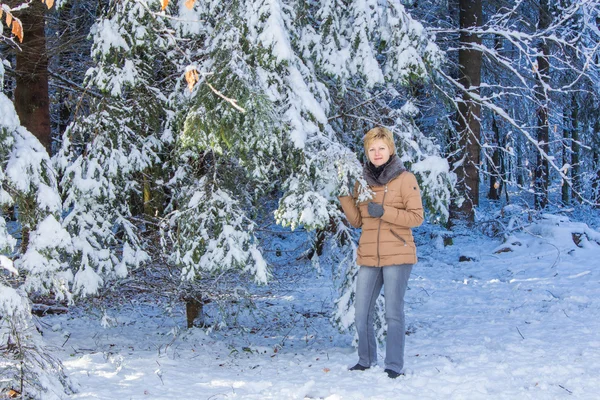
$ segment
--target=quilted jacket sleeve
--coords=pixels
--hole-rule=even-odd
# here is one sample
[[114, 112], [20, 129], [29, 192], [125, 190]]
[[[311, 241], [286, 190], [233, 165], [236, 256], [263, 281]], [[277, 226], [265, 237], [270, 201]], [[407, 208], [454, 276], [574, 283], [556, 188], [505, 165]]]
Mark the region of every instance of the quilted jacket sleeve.
[[357, 191], [357, 187], [356, 184], [353, 193], [355, 194], [352, 196], [348, 196], [338, 197], [342, 207], [343, 211], [351, 225], [356, 228], [360, 228], [362, 225], [362, 219], [359, 208], [356, 203], [356, 198], [355, 198]]

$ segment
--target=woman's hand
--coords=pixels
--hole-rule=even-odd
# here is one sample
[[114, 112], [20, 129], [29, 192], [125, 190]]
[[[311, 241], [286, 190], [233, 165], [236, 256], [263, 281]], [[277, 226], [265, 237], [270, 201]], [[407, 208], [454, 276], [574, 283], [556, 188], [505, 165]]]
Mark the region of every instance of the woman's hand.
[[383, 205], [374, 202], [370, 202], [368, 205], [368, 212], [371, 217], [377, 218], [381, 218], [382, 215], [383, 217], [384, 211]]

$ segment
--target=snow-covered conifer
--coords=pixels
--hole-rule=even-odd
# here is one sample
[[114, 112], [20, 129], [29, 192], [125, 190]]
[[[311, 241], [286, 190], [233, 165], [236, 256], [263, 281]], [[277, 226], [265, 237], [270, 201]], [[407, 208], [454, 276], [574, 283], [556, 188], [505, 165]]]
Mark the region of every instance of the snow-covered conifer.
[[[0, 175], [0, 347], [0, 370], [3, 378], [0, 382], [0, 392], [4, 393], [10, 389], [15, 389], [25, 397], [54, 399], [65, 398], [72, 388], [59, 361], [50, 355], [32, 319], [29, 294], [52, 294], [59, 299], [69, 295], [70, 274], [67, 259], [72, 238], [60, 227], [61, 204], [57, 189], [55, 173], [46, 150], [36, 138], [21, 125], [13, 104], [4, 94], [0, 93]], [[3, 83], [3, 60], [0, 59], [0, 87]], [[13, 222], [8, 211], [12, 208], [19, 217]]]
[[[69, 284], [71, 280], [68, 256], [71, 246], [71, 238], [60, 226], [62, 208], [57, 186], [56, 175], [47, 152], [37, 139], [21, 125], [12, 103], [4, 94], [0, 94], [0, 109], [5, 117], [0, 121], [0, 141], [2, 145], [0, 152], [0, 207], [14, 207], [17, 220], [11, 233], [7, 232], [5, 214], [1, 215], [2, 220], [0, 232], [0, 251], [14, 260], [16, 268], [25, 274], [25, 288], [28, 292], [41, 293], [51, 293], [60, 298], [69, 296]], [[16, 232], [21, 239], [19, 250], [15, 248], [16, 240], [12, 235]]]
[[61, 150], [54, 160], [63, 177], [61, 183], [65, 198], [64, 205], [68, 212], [64, 219], [64, 226], [73, 236], [74, 292], [83, 295], [95, 293], [105, 280], [127, 276], [128, 269], [138, 267], [148, 259], [140, 234], [140, 227], [132, 222], [132, 208], [142, 202], [143, 180], [139, 178], [145, 171], [161, 161], [157, 153], [163, 144], [158, 137], [161, 132], [162, 120], [165, 116], [165, 98], [155, 83], [165, 71], [157, 67], [153, 59], [160, 56], [168, 40], [156, 34], [166, 29], [160, 20], [155, 18], [149, 3], [141, 2], [112, 2], [107, 15], [96, 23], [92, 29], [94, 41], [92, 49], [96, 64], [86, 72], [89, 90], [101, 93], [90, 101], [89, 114], [80, 116], [69, 126], [64, 135]]

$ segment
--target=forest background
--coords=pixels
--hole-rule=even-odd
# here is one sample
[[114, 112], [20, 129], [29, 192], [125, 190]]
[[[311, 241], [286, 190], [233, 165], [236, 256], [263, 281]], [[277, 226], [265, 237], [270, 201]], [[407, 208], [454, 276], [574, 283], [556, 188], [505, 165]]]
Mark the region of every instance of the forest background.
[[[584, 215], [600, 205], [600, 130], [599, 85], [600, 5], [597, 1], [522, 1], [246, 0], [171, 0], [91, 1], [13, 0], [0, 2], [0, 142], [0, 262], [1, 361], [6, 374], [0, 389], [19, 388], [20, 393], [38, 397], [54, 385], [66, 385], [66, 376], [46, 371], [62, 371], [59, 360], [47, 353], [31, 312], [54, 312], [101, 293], [116, 283], [143, 270], [161, 280], [161, 290], [173, 291], [186, 303], [189, 327], [205, 325], [204, 305], [243, 301], [252, 283], [268, 283], [271, 273], [260, 239], [273, 217], [280, 226], [304, 233], [309, 248], [303, 256], [317, 266], [324, 247], [338, 249], [329, 263], [339, 277], [339, 297], [332, 320], [341, 329], [351, 329], [356, 231], [348, 228], [335, 197], [351, 182], [365, 183], [361, 176], [362, 136], [372, 126], [381, 125], [393, 130], [400, 158], [419, 179], [429, 223], [440, 228], [434, 231], [449, 246], [459, 230], [476, 228], [500, 238], [520, 229], [519, 221], [534, 220], [544, 213]], [[482, 220], [477, 208], [485, 198], [499, 209], [498, 218]], [[508, 206], [518, 205], [519, 217], [503, 221]], [[212, 314], [211, 326], [226, 326], [227, 318]]]

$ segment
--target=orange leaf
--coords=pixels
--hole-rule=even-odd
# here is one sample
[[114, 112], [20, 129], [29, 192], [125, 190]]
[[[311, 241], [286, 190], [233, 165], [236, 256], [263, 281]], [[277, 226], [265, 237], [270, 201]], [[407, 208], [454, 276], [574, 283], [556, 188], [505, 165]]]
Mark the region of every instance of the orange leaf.
[[161, 10], [165, 10], [168, 5], [169, 1], [170, 0], [161, 0]]
[[44, 2], [47, 6], [48, 9], [52, 8], [53, 4], [54, 4], [54, 0], [42, 0], [42, 2]]
[[9, 398], [16, 398], [20, 396], [20, 393], [13, 389], [10, 389], [7, 394]]
[[23, 30], [21, 22], [17, 19], [15, 18], [12, 22], [12, 33], [18, 38], [21, 43], [23, 42]]
[[330, 372], [330, 369], [328, 368], [323, 368], [323, 371], [326, 373]]
[[13, 18], [12, 13], [11, 15], [8, 11], [7, 13], [6, 18], [6, 22], [7, 26], [11, 27], [12, 22]]
[[3, 10], [1, 7], [0, 9], [0, 17], [1, 19], [3, 14]]
[[187, 8], [191, 10], [193, 7], [195, 3], [195, 0], [186, 0], [185, 5]]
[[199, 80], [198, 71], [195, 69], [191, 69], [185, 72], [185, 78], [188, 84], [188, 87], [190, 91], [192, 91], [195, 85]]

